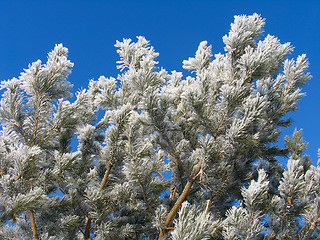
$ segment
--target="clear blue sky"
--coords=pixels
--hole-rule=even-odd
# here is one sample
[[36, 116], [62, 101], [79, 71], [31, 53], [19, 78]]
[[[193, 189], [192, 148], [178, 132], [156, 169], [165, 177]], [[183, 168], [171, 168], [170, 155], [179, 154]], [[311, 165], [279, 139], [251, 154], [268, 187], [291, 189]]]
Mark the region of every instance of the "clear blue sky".
[[117, 77], [116, 62], [118, 58], [114, 46], [116, 40], [124, 38], [135, 38], [138, 34], [146, 37], [160, 54], [159, 58], [159, 65], [170, 71], [174, 70], [182, 71], [182, 61], [194, 55], [200, 41], [206, 40], [213, 45], [213, 53], [223, 52], [222, 36], [228, 33], [234, 15], [260, 13], [266, 20], [265, 32], [278, 37], [283, 42], [291, 42], [295, 48], [293, 57], [306, 52], [310, 62], [310, 71], [313, 77], [304, 89], [308, 95], [302, 100], [299, 110], [293, 114], [294, 121], [291, 128], [284, 132], [290, 135], [295, 127], [304, 129], [304, 139], [310, 143], [307, 153], [311, 155], [313, 161], [317, 162], [317, 150], [320, 146], [319, 106], [320, 100], [320, 30], [320, 0], [290, 1], [273, 0], [265, 1], [228, 1], [180, 0], [174, 1], [164, 0], [152, 1], [94, 0], [88, 1], [79, 0], [31, 1], [0, 0], [0, 80], [5, 80], [19, 76], [20, 72], [30, 63], [39, 59], [45, 61], [47, 52], [51, 50], [56, 43], [63, 43], [70, 51], [69, 57], [75, 64], [72, 74], [69, 79], [74, 85], [74, 91], [82, 87], [86, 88], [89, 80], [103, 75]]

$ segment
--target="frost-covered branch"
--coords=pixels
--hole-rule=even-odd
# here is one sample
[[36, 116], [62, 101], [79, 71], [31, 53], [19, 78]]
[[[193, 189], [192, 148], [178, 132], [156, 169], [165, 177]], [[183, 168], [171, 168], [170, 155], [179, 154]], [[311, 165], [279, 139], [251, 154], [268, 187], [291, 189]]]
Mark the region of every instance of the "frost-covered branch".
[[[116, 42], [115, 46], [120, 57], [117, 67], [120, 71], [117, 78], [103, 76], [90, 80], [88, 88], [77, 92], [75, 99], [70, 100], [72, 86], [67, 79], [74, 64], [67, 59], [68, 49], [59, 44], [49, 53], [47, 62], [43, 64], [40, 60], [33, 63], [17, 78], [1, 82], [0, 118], [2, 126], [0, 140], [0, 236], [15, 239], [29, 238], [40, 239], [265, 239], [281, 238], [314, 239], [319, 238], [320, 188], [320, 166], [315, 167], [309, 157], [302, 154], [307, 146], [301, 136], [301, 131], [295, 131], [292, 137], [285, 138], [286, 147], [282, 148], [277, 145], [282, 128], [291, 124], [286, 114], [297, 109], [299, 101], [304, 94], [301, 88], [311, 76], [308, 72], [308, 60], [304, 54], [295, 59], [288, 58], [293, 49], [290, 43], [281, 43], [279, 39], [271, 35], [263, 35], [265, 20], [259, 14], [235, 16], [230, 32], [223, 37], [226, 52], [213, 54], [214, 48], [206, 41], [201, 42], [194, 56], [183, 62], [183, 68], [192, 71], [185, 76], [177, 71], [168, 72], [159, 66], [156, 59], [159, 55], [146, 39], [140, 35], [137, 40], [125, 39]], [[278, 156], [289, 156], [286, 170], [277, 160]]]

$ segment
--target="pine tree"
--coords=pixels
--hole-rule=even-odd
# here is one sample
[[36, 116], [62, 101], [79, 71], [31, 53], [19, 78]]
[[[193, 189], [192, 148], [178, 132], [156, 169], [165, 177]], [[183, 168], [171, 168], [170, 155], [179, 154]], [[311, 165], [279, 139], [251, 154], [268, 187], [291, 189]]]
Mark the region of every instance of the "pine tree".
[[[320, 236], [320, 163], [315, 168], [308, 156], [302, 155], [306, 147], [299, 130], [285, 139], [286, 147], [277, 147], [282, 127], [290, 126], [291, 119], [286, 116], [288, 112], [296, 110], [298, 102], [303, 95], [300, 87], [311, 77], [307, 72], [308, 62], [304, 54], [295, 60], [287, 58], [294, 48], [288, 43], [282, 44], [275, 36], [267, 35], [262, 40], [265, 21], [257, 13], [250, 16], [236, 16], [228, 35], [224, 36], [225, 52], [213, 55], [211, 46], [205, 41], [200, 43], [195, 56], [183, 62], [183, 68], [191, 71], [189, 76], [184, 78], [181, 72], [169, 72], [157, 66], [156, 58], [158, 54], [144, 37], [138, 37], [136, 43], [128, 39], [115, 43], [120, 59], [117, 63], [120, 73], [117, 78], [101, 76], [98, 80], [91, 80], [87, 89], [78, 92], [74, 101], [67, 100], [72, 86], [67, 80], [73, 65], [67, 58], [68, 50], [59, 43], [49, 55], [44, 65], [39, 60], [29, 66], [19, 77], [0, 83], [3, 91], [0, 109], [2, 128], [0, 140], [0, 207], [0, 236], [4, 239], [278, 239], [315, 239]], [[289, 160], [286, 169], [276, 160], [280, 156], [287, 156]]]

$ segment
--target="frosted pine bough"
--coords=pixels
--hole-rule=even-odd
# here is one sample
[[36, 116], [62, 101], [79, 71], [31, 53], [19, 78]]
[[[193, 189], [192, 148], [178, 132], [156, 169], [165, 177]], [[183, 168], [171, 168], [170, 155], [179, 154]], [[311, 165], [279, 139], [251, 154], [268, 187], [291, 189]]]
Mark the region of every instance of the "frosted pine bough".
[[[320, 204], [320, 163], [315, 167], [303, 151], [306, 147], [299, 130], [286, 139], [286, 148], [280, 148], [276, 145], [282, 128], [291, 124], [285, 113], [297, 110], [297, 103], [303, 95], [300, 88], [310, 77], [307, 71], [308, 64], [305, 54], [294, 60], [287, 59], [293, 48], [289, 43], [281, 44], [277, 38], [269, 35], [262, 37], [264, 21], [258, 14], [250, 16], [236, 16], [228, 35], [224, 36], [225, 53], [213, 55], [211, 46], [205, 42], [201, 42], [195, 56], [183, 62], [183, 67], [191, 72], [186, 78], [176, 71], [169, 73], [157, 66], [156, 58], [158, 54], [144, 37], [138, 37], [136, 42], [126, 39], [116, 43], [120, 57], [118, 64], [120, 74], [117, 79], [103, 77], [90, 81], [88, 88], [77, 93], [76, 100], [72, 103], [66, 100], [70, 94], [71, 84], [66, 80], [74, 64], [67, 59], [68, 50], [59, 43], [49, 55], [47, 63], [42, 64], [40, 60], [30, 65], [19, 77], [1, 83], [2, 95], [0, 113], [2, 128], [0, 143], [0, 199], [1, 225], [0, 236], [4, 239], [315, 239], [319, 238]], [[275, 158], [279, 156], [288, 156], [287, 168], [282, 167]], [[77, 151], [71, 149], [71, 139], [78, 137]]]

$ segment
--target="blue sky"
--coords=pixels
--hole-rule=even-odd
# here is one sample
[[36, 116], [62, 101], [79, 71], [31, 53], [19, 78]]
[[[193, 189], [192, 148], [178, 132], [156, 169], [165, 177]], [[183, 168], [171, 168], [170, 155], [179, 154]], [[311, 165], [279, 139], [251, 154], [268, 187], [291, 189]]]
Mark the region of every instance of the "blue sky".
[[150, 1], [96, 0], [88, 1], [81, 0], [31, 1], [0, 0], [0, 80], [6, 80], [14, 77], [18, 77], [23, 68], [27, 68], [28, 64], [39, 59], [45, 61], [47, 53], [58, 43], [63, 43], [70, 51], [69, 57], [75, 65], [69, 81], [74, 84], [74, 92], [80, 88], [86, 88], [90, 79], [96, 79], [102, 75], [116, 77], [118, 73], [116, 66], [118, 56], [114, 47], [115, 41], [124, 38], [134, 38], [139, 35], [145, 36], [160, 54], [158, 58], [159, 65], [169, 71], [175, 70], [182, 71], [182, 61], [194, 55], [200, 41], [206, 40], [213, 45], [213, 53], [223, 52], [222, 36], [228, 33], [234, 15], [260, 13], [266, 20], [265, 33], [277, 36], [283, 42], [291, 42], [295, 49], [292, 58], [306, 52], [310, 62], [310, 71], [313, 77], [303, 89], [307, 94], [300, 104], [299, 110], [291, 115], [295, 119], [290, 129], [284, 130], [285, 134], [291, 134], [295, 127], [304, 129], [304, 139], [310, 143], [307, 152], [317, 162], [317, 150], [320, 146], [319, 106], [320, 100], [320, 81], [320, 1], [315, 0], [295, 1], [244, 1], [211, 1], [197, 0], [193, 1], [183, 0], [172, 1], [166, 0]]

